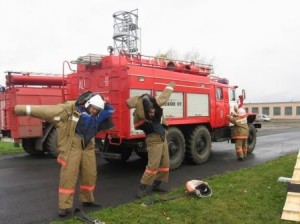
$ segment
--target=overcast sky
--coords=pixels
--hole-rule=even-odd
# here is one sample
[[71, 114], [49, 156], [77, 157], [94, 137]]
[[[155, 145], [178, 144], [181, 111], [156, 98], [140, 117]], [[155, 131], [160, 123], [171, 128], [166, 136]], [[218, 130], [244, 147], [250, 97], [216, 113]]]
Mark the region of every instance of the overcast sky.
[[238, 85], [240, 89], [245, 89], [247, 94], [247, 102], [269, 102], [300, 101], [299, 87], [300, 83], [300, 0], [169, 0], [111, 0], [107, 1], [93, 0], [0, 0], [0, 84], [5, 85], [5, 71], [25, 71], [61, 74], [63, 61], [70, 61], [89, 53], [106, 54], [107, 45], [113, 45], [113, 13], [120, 11], [129, 11], [138, 8], [139, 18], [139, 27], [141, 27], [142, 55], [153, 55], [173, 49], [181, 56], [190, 51], [198, 51], [201, 58], [214, 65], [215, 75], [228, 78], [233, 85]]

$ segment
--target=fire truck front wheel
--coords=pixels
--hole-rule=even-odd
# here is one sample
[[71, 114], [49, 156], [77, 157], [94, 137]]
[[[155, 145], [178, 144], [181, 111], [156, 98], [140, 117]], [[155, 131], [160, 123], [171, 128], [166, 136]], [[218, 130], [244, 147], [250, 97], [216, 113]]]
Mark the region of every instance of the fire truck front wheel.
[[53, 128], [50, 132], [47, 138], [45, 144], [44, 142], [45, 146], [45, 149], [44, 149], [48, 154], [50, 156], [54, 158], [57, 158], [58, 154], [57, 143], [57, 132], [55, 128]]
[[201, 164], [205, 162], [209, 159], [211, 152], [211, 137], [208, 129], [204, 126], [199, 126], [194, 129], [192, 133], [189, 137], [188, 140], [187, 159], [193, 163], [197, 164]]
[[172, 127], [168, 129], [167, 136], [168, 147], [169, 151], [170, 161], [170, 169], [173, 170], [179, 167], [181, 164], [184, 158], [185, 154], [185, 141], [184, 137], [182, 133], [178, 128]]
[[248, 154], [252, 153], [255, 147], [256, 143], [256, 129], [253, 124], [250, 124], [248, 125], [249, 129], [248, 144], [248, 148], [247, 152]]

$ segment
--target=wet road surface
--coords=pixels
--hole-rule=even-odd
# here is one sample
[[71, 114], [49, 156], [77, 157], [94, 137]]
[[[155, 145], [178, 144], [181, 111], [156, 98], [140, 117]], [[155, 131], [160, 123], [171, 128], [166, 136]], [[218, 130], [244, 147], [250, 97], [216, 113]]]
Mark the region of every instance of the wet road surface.
[[[0, 157], [0, 222], [4, 224], [35, 224], [48, 223], [54, 220], [62, 220], [57, 215], [58, 202], [57, 201], [57, 193], [59, 178], [59, 171], [60, 167], [54, 159], [40, 157], [36, 158], [23, 154], [13, 156], [4, 156]], [[213, 143], [213, 148], [212, 155], [209, 161], [204, 164], [196, 166], [197, 165], [184, 164], [178, 169], [170, 173], [170, 180], [167, 187], [171, 189], [185, 186], [185, 182], [191, 179], [203, 179], [218, 174], [266, 162], [287, 154], [299, 152], [300, 146], [300, 128], [288, 128], [278, 129], [266, 129], [258, 131], [258, 137], [256, 147], [253, 153], [248, 157], [246, 161], [238, 162], [234, 151], [234, 145], [225, 142], [219, 143]], [[105, 207], [112, 207], [135, 200], [135, 192], [145, 165], [145, 161], [137, 158], [131, 158], [126, 164], [109, 164], [97, 155], [98, 163], [98, 178], [95, 193], [96, 201], [100, 203]], [[77, 194], [75, 196], [75, 207], [81, 208]]]

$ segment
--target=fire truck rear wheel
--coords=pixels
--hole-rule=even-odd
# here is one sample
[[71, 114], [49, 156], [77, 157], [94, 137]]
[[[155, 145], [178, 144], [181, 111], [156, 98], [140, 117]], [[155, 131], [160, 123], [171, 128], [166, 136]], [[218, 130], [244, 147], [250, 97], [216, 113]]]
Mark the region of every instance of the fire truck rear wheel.
[[45, 143], [46, 145], [46, 150], [49, 156], [50, 155], [52, 157], [56, 158], [58, 156], [57, 141], [57, 132], [55, 128], [53, 128], [49, 134], [47, 138]]
[[250, 124], [248, 125], [249, 129], [248, 143], [248, 147], [247, 154], [248, 154], [252, 153], [255, 147], [256, 143], [256, 129], [253, 124]]
[[178, 128], [172, 127], [168, 129], [167, 136], [167, 140], [169, 152], [170, 160], [170, 169], [173, 170], [179, 167], [184, 159], [185, 153], [185, 141], [184, 137], [182, 133]]
[[211, 137], [208, 129], [204, 126], [197, 126], [193, 131], [188, 140], [187, 159], [192, 162], [196, 164], [201, 164], [205, 162], [209, 159], [211, 152]]
[[22, 140], [22, 146], [25, 152], [26, 152], [31, 155], [40, 155], [44, 154], [44, 152], [40, 150], [36, 150], [35, 144], [36, 138], [25, 138], [23, 139]]

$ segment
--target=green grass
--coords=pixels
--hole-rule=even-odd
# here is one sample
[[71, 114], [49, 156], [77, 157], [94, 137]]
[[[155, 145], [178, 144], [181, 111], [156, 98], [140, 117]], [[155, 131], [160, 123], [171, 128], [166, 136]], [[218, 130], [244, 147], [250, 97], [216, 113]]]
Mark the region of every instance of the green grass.
[[[285, 202], [287, 193], [287, 184], [276, 181], [281, 176], [292, 177], [297, 155], [293, 154], [266, 163], [261, 165], [232, 172], [219, 176], [215, 176], [205, 180], [209, 183], [213, 191], [212, 196], [207, 198], [199, 198], [195, 196], [190, 196], [176, 199], [171, 201], [158, 203], [147, 207], [141, 207], [142, 200], [138, 200], [131, 203], [113, 208], [108, 208], [90, 214], [91, 217], [98, 219], [108, 224], [149, 224], [161, 224], [165, 223], [178, 224], [209, 224], [263, 224], [270, 223], [274, 224], [281, 223], [293, 223], [295, 222], [285, 221], [280, 219]], [[69, 224], [83, 223], [75, 219], [71, 219], [63, 222], [52, 222]], [[185, 192], [185, 188], [181, 188], [169, 193], [173, 195], [180, 194]]]
[[13, 153], [17, 153], [24, 152], [23, 147], [22, 149], [21, 143], [19, 147], [16, 147], [13, 143], [9, 142], [2, 142], [1, 140], [0, 145], [0, 155]]

